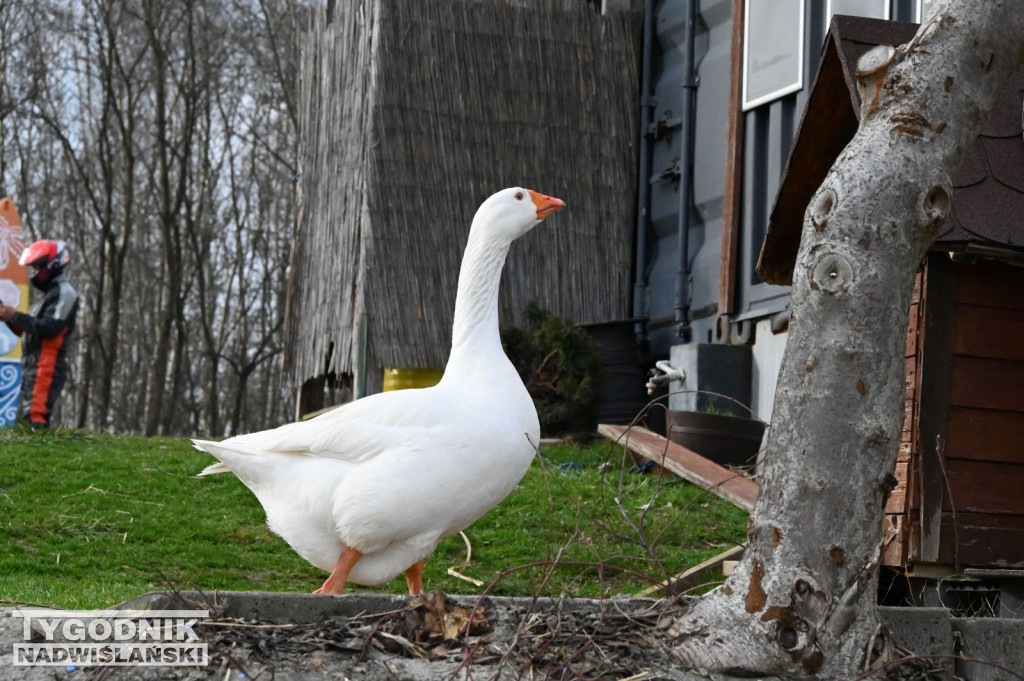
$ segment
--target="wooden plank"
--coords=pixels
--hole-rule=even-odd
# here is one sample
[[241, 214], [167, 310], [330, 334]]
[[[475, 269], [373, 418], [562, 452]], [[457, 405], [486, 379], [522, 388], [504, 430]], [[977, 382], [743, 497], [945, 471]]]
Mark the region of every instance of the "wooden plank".
[[909, 464], [911, 457], [911, 449], [909, 443], [901, 442], [901, 443], [898, 449], [897, 458], [897, 463]]
[[700, 583], [710, 572], [721, 569], [724, 562], [740, 557], [746, 547], [741, 545], [732, 547], [727, 550], [708, 559], [676, 575], [669, 580], [647, 588], [633, 595], [633, 597], [648, 597], [659, 591], [671, 589], [670, 593], [678, 593]]
[[1024, 569], [1018, 569], [1000, 568], [998, 567], [989, 569], [969, 568], [964, 570], [964, 574], [968, 577], [980, 579], [998, 579], [1002, 580], [1009, 579], [1024, 579]]
[[916, 357], [910, 357], [906, 359], [905, 366], [906, 398], [913, 399], [916, 394], [918, 362]]
[[903, 567], [905, 562], [906, 532], [902, 531], [907, 517], [899, 513], [885, 516], [881, 565]]
[[918, 455], [920, 476], [911, 489], [920, 492], [920, 561], [936, 562], [938, 553], [942, 503], [945, 493], [945, 481], [939, 461], [934, 452], [937, 440], [945, 438], [945, 428], [950, 399], [950, 362], [956, 290], [959, 282], [955, 278], [954, 266], [945, 254], [930, 253], [925, 262], [921, 298], [921, 304], [924, 309], [923, 322], [920, 326], [921, 340], [921, 361], [917, 368], [919, 377], [917, 419], [914, 447]]
[[890, 514], [901, 514], [906, 512], [907, 488], [906, 489], [908, 469], [908, 463], [904, 462], [897, 462], [894, 472], [894, 476], [897, 480], [897, 486], [887, 498], [885, 506], [885, 513]]
[[953, 519], [951, 513], [943, 513], [942, 525], [940, 560], [951, 565], [957, 557], [961, 565], [1011, 567], [1024, 565], [1024, 516], [1018, 515], [1002, 516], [968, 513], [957, 513], [956, 539], [959, 543], [959, 551], [955, 554]]
[[726, 174], [723, 195], [723, 218], [718, 310], [719, 315], [731, 314], [735, 308], [735, 288], [741, 214], [740, 208], [743, 160], [744, 115], [742, 110], [743, 48], [743, 35], [745, 0], [732, 0], [731, 14], [732, 18], [729, 116], [727, 122]]
[[919, 303], [913, 303], [909, 313], [905, 347], [905, 357], [916, 357], [919, 337], [919, 321], [920, 308]]
[[950, 392], [950, 404], [956, 406], [1020, 412], [1024, 412], [1024, 402], [1021, 398], [1024, 381], [1024, 362], [1018, 362], [956, 356], [952, 357], [952, 382]]
[[985, 306], [958, 304], [956, 308], [956, 325], [953, 348], [954, 353], [966, 356], [1009, 360], [1024, 361], [1024, 309], [1016, 310]]
[[[915, 563], [921, 560], [922, 549], [920, 513], [911, 513], [906, 516], [902, 530], [906, 537], [906, 564]], [[937, 562], [938, 559], [939, 549], [937, 545], [935, 551], [935, 556], [932, 562]], [[935, 543], [939, 544], [941, 540], [941, 515], [938, 533], [940, 534], [940, 541]]]
[[908, 516], [914, 495], [911, 481], [913, 465], [912, 459], [917, 425], [915, 418], [920, 382], [919, 368], [921, 360], [923, 316], [925, 310], [922, 300], [926, 260], [923, 260], [916, 271], [911, 305], [909, 310], [905, 342], [906, 372], [906, 385], [903, 423], [896, 465], [893, 473], [897, 480], [897, 486], [886, 500], [883, 543], [881, 561], [883, 565], [902, 567], [907, 566], [910, 535]]
[[911, 442], [911, 434], [913, 426], [913, 416], [915, 403], [913, 399], [905, 399], [904, 416], [902, 428], [903, 437], [901, 441], [910, 444]]
[[1021, 441], [1021, 435], [1024, 431], [1024, 412], [983, 410], [960, 407], [951, 407], [947, 424], [947, 457], [1009, 463], [1015, 462], [1024, 463], [1024, 445]]
[[903, 529], [906, 525], [910, 496], [908, 490], [911, 489], [909, 480], [911, 468], [911, 445], [909, 439], [900, 443], [893, 475], [897, 480], [897, 486], [886, 500], [884, 525], [885, 531], [882, 555], [882, 565], [903, 567], [906, 563], [906, 557], [908, 533]]
[[907, 487], [908, 501], [907, 505], [908, 509], [908, 513], [915, 517], [920, 518], [920, 513], [922, 496], [921, 491], [921, 456], [918, 451], [912, 449], [908, 468]]
[[1013, 515], [1024, 515], [1024, 496], [1021, 492], [1021, 482], [1024, 478], [1024, 464], [1010, 464], [954, 459], [947, 459], [946, 463], [947, 473], [952, 491], [952, 504], [947, 493], [943, 502], [943, 511], [951, 511], [954, 504], [958, 512], [966, 512]]
[[660, 465], [686, 480], [728, 501], [749, 512], [753, 509], [759, 489], [757, 484], [738, 473], [723, 467], [688, 449], [642, 427], [604, 424], [599, 424], [598, 433], [608, 439], [621, 444], [629, 450]]
[[984, 260], [975, 265], [962, 264], [956, 265], [958, 285], [955, 298], [956, 302], [997, 307], [1008, 309], [1024, 309], [1024, 296], [1020, 295], [1024, 287], [1024, 268], [1012, 266], [998, 261]]

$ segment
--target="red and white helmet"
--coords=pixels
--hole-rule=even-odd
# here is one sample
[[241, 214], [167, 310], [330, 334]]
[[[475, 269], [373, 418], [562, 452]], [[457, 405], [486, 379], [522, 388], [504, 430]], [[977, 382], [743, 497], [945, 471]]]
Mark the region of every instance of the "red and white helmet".
[[23, 266], [34, 267], [36, 271], [32, 278], [33, 283], [42, 284], [60, 274], [68, 263], [70, 259], [66, 243], [58, 240], [38, 240], [31, 244], [23, 250], [18, 262]]

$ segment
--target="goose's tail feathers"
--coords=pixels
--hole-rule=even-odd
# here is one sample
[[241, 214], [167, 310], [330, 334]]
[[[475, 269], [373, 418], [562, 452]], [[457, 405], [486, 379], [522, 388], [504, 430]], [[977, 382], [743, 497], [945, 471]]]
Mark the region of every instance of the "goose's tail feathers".
[[215, 474], [230, 472], [230, 469], [222, 463], [218, 462], [205, 467], [202, 471], [195, 476], [198, 477], [202, 477]]
[[[194, 439], [192, 442], [194, 448], [211, 454], [222, 459], [222, 452], [226, 451], [234, 451], [230, 448], [224, 446], [220, 443]], [[231, 468], [219, 461], [206, 467], [195, 477], [201, 477], [221, 473], [231, 472]]]

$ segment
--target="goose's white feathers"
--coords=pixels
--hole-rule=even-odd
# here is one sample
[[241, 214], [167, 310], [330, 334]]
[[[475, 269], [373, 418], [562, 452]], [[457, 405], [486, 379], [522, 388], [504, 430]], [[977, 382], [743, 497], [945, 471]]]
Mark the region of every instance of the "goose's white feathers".
[[510, 493], [530, 466], [539, 438], [539, 424], [532, 400], [501, 348], [498, 334], [497, 291], [505, 256], [512, 241], [565, 204], [526, 189], [510, 188], [491, 196], [476, 213], [460, 275], [453, 333], [453, 348], [443, 379], [435, 387], [371, 395], [309, 420], [215, 442], [194, 440], [195, 446], [214, 455], [220, 462], [207, 467], [200, 475], [233, 471], [257, 497], [266, 510], [268, 525], [306, 559], [322, 569], [338, 571], [343, 548], [350, 547], [361, 555], [341, 579], [372, 585], [388, 580], [427, 558], [441, 538], [464, 529]]

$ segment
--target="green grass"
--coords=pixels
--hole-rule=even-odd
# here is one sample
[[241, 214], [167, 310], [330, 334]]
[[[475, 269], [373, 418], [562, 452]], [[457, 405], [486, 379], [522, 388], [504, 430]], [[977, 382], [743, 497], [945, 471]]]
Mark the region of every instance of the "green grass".
[[[246, 590], [310, 592], [320, 585], [326, 574], [305, 562], [266, 527], [260, 504], [234, 476], [193, 477], [213, 458], [192, 449], [188, 440], [104, 435], [68, 431], [42, 432], [8, 429], [0, 431], [0, 602], [33, 603], [65, 608], [105, 607], [155, 589]], [[465, 532], [472, 545], [472, 562], [459, 572], [488, 584], [498, 579], [491, 592], [502, 595], [556, 595], [591, 596], [636, 592], [668, 573], [678, 572], [743, 540], [747, 514], [679, 479], [637, 474], [630, 459], [608, 442], [588, 446], [559, 445], [546, 450], [511, 496]], [[457, 535], [442, 542], [426, 565], [425, 586], [451, 593], [481, 593], [485, 589], [446, 574], [449, 568], [459, 568], [467, 556], [463, 539]], [[384, 586], [359, 590], [404, 592], [403, 578]]]

